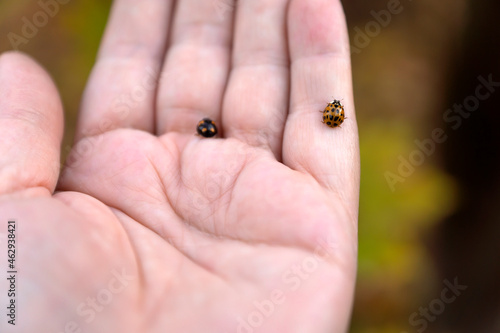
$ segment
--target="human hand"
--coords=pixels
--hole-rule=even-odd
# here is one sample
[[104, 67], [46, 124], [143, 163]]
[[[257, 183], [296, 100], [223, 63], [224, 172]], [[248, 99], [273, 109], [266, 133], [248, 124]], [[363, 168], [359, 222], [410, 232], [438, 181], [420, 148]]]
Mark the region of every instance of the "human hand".
[[[0, 323], [9, 332], [345, 332], [349, 321], [356, 273], [359, 170], [358, 140], [352, 93], [348, 38], [340, 1], [320, 0], [241, 1], [237, 3], [187, 0], [177, 1], [174, 13], [171, 1], [146, 1], [116, 0], [93, 72], [84, 95], [74, 147], [62, 175], [58, 175], [59, 147], [63, 128], [61, 105], [57, 91], [45, 72], [31, 60], [14, 52], [0, 57], [0, 126], [2, 131], [0, 173], [0, 239], [5, 243], [8, 219], [16, 219], [17, 326]], [[343, 100], [348, 118], [338, 130], [321, 124], [321, 110], [332, 97]], [[219, 124], [220, 138], [206, 139], [194, 135], [197, 121], [208, 116]], [[0, 285], [2, 304], [7, 304], [5, 289], [10, 288], [4, 278]], [[0, 271], [7, 272], [7, 260], [1, 260]]]

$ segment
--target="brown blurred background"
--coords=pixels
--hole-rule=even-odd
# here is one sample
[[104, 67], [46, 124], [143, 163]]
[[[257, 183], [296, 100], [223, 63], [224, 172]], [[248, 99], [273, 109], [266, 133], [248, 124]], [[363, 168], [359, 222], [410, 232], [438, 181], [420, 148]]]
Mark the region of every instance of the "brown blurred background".
[[[499, 0], [376, 0], [368, 1], [355, 0], [344, 2], [351, 38], [355, 95], [360, 132], [362, 167], [359, 239], [359, 268], [356, 298], [351, 333], [444, 333], [500, 333], [500, 159], [498, 149], [500, 142], [500, 45], [500, 30], [497, 26], [500, 4]], [[13, 33], [23, 37], [24, 16], [30, 21], [37, 20], [41, 28], [29, 31], [30, 38], [14, 40], [20, 50], [33, 56], [47, 68], [60, 88], [66, 112], [66, 132], [62, 153], [69, 151], [81, 93], [92, 66], [109, 10], [111, 0], [70, 1], [59, 8], [59, 12], [45, 22], [41, 16], [35, 17], [42, 7], [35, 0], [0, 0], [0, 52], [12, 49]]]

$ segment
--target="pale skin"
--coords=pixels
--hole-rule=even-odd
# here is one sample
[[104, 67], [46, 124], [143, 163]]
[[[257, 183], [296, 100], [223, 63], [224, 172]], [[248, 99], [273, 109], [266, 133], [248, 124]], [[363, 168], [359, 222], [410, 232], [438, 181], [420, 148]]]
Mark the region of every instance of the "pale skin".
[[[339, 0], [283, 0], [225, 1], [177, 0], [154, 0], [148, 1], [116, 0], [81, 106], [75, 142], [66, 166], [59, 170], [60, 144], [63, 131], [62, 108], [58, 93], [48, 74], [34, 60], [15, 52], [0, 56], [0, 244], [7, 240], [7, 220], [16, 219], [17, 318], [15, 328], [2, 319], [0, 327], [7, 332], [342, 332], [348, 331], [356, 275], [359, 168], [358, 136], [352, 92], [349, 45], [343, 11]], [[320, 111], [332, 99], [342, 99], [348, 119], [335, 130], [323, 124]], [[206, 116], [218, 123], [219, 137], [207, 139], [194, 135], [197, 122]], [[0, 281], [1, 304], [7, 304], [8, 280]], [[1, 272], [8, 271], [6, 253], [0, 261]]]

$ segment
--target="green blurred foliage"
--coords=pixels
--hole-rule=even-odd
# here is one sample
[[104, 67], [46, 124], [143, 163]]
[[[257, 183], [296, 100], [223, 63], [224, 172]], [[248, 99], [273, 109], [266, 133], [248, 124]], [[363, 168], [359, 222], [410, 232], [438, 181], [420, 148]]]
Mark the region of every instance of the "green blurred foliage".
[[[408, 317], [428, 298], [433, 299], [435, 278], [432, 264], [429, 259], [425, 244], [425, 234], [445, 216], [452, 211], [456, 202], [456, 190], [452, 179], [448, 177], [437, 167], [428, 162], [419, 167], [402, 183], [397, 184], [393, 193], [383, 175], [388, 171], [396, 173], [399, 166], [398, 155], [406, 159], [417, 148], [413, 142], [415, 134], [410, 125], [399, 122], [391, 122], [375, 121], [361, 131], [361, 150], [362, 168], [359, 228], [359, 254], [357, 292], [352, 332], [360, 333], [371, 332], [399, 332], [405, 329], [411, 332], [408, 326]], [[385, 325], [399, 326], [399, 330], [386, 330]]]
[[[443, 128], [442, 115], [445, 110], [446, 77], [453, 51], [459, 41], [459, 35], [464, 24], [465, 1], [447, 1], [435, 2], [423, 0], [417, 2], [403, 3], [404, 8], [400, 14], [393, 16], [389, 25], [381, 30], [359, 54], [353, 54], [353, 70], [355, 97], [360, 135], [361, 162], [361, 185], [359, 231], [359, 268], [355, 303], [351, 333], [384, 333], [417, 332], [409, 323], [410, 315], [439, 295], [441, 286], [427, 244], [429, 235], [440, 221], [454, 210], [459, 196], [454, 180], [443, 172], [439, 164], [439, 144], [430, 156], [425, 155], [425, 161], [403, 182], [398, 182], [392, 192], [385, 176], [386, 172], [397, 174], [401, 158], [408, 160], [410, 154], [418, 149], [415, 140], [429, 139], [434, 128]], [[356, 1], [345, 4], [348, 19], [351, 42], [356, 47], [356, 27], [364, 31], [367, 23], [375, 21], [370, 12], [383, 10], [389, 2], [381, 1], [366, 3]]]

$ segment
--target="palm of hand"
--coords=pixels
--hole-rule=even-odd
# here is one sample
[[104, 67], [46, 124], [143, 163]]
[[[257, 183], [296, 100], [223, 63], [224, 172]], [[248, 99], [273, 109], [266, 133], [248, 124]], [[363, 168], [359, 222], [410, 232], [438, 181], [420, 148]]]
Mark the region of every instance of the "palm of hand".
[[[274, 309], [264, 310], [265, 326], [271, 331], [278, 328], [292, 331], [299, 321], [303, 307], [318, 313], [323, 308], [335, 308], [335, 301], [343, 296], [345, 285], [332, 283], [340, 280], [352, 284], [352, 256], [354, 252], [343, 221], [343, 207], [333, 194], [322, 189], [312, 177], [291, 170], [275, 160], [270, 153], [262, 149], [250, 147], [236, 140], [201, 140], [190, 135], [171, 134], [158, 138], [137, 131], [121, 130], [107, 134], [90, 158], [64, 176], [63, 186], [68, 189], [87, 193], [113, 209], [113, 216], [101, 204], [79, 193], [59, 193], [56, 198], [100, 215], [87, 216], [86, 227], [96, 231], [76, 229], [73, 235], [75, 239], [98, 232], [100, 241], [89, 239], [87, 243], [96, 245], [94, 255], [104, 261], [102, 275], [111, 277], [110, 262], [115, 271], [125, 270], [131, 279], [128, 291], [137, 303], [141, 298], [146, 303], [127, 305], [149, 311], [170, 314], [150, 323], [160, 331], [165, 327], [175, 327], [173, 321], [180, 321], [186, 331], [197, 332], [208, 326], [220, 331], [237, 330], [239, 316], [252, 327], [260, 326], [261, 318], [251, 312], [256, 310], [254, 302], [273, 305]], [[325, 299], [318, 302], [317, 297], [303, 299], [305, 295], [321, 293]], [[292, 316], [296, 319], [289, 327], [283, 324], [283, 319]], [[332, 319], [329, 314], [321, 325], [328, 328]], [[304, 316], [302, 325], [307, 324], [311, 317]], [[69, 278], [66, 271], [60, 279]], [[144, 313], [136, 317], [149, 318]], [[117, 302], [124, 296], [117, 295]], [[193, 315], [197, 320], [188, 320]]]
[[[343, 175], [318, 173], [327, 161], [297, 162], [290, 152], [294, 145], [285, 141], [273, 149], [252, 145], [240, 138], [206, 139], [173, 131], [158, 137], [142, 131], [130, 129], [117, 129], [86, 139], [90, 147], [83, 158], [73, 151], [75, 163], [66, 168], [59, 180], [58, 193], [52, 195], [42, 187], [29, 186], [19, 194], [9, 196], [1, 202], [2, 210], [20, 220], [19, 238], [23, 248], [18, 262], [24, 271], [20, 285], [29, 286], [30, 294], [21, 295], [19, 304], [30, 304], [22, 312], [34, 311], [41, 318], [49, 318], [42, 331], [83, 331], [172, 332], [261, 332], [343, 331], [349, 314], [354, 280], [356, 249], [356, 176], [337, 183], [324, 181]], [[40, 321], [19, 322], [24, 331], [40, 330]], [[300, 127], [292, 127], [286, 136], [301, 138]], [[321, 123], [315, 111], [310, 121]], [[300, 155], [313, 158], [313, 154], [301, 150]], [[42, 249], [35, 259], [33, 253], [38, 249]]]

